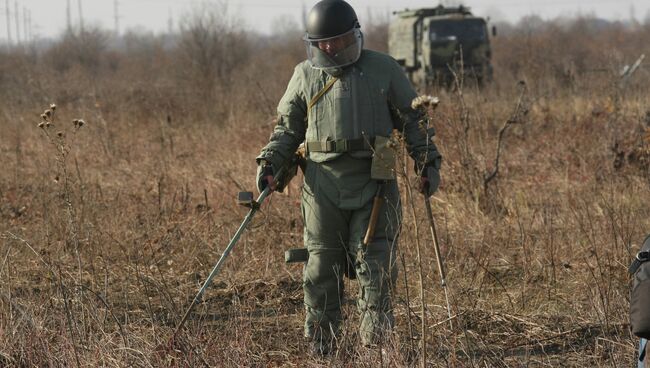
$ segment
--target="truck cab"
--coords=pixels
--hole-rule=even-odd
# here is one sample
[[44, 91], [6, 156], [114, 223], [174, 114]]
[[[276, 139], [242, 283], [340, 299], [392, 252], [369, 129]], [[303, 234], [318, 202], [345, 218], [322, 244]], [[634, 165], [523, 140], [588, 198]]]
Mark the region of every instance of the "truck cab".
[[468, 7], [445, 7], [441, 5], [435, 8], [425, 8], [395, 12], [395, 16], [389, 27], [389, 53], [400, 63], [411, 80], [415, 85], [448, 84], [454, 80], [454, 74], [460, 76], [461, 72], [464, 78], [474, 78], [481, 84], [491, 79], [492, 74], [490, 42], [486, 22], [483, 18], [473, 16]]

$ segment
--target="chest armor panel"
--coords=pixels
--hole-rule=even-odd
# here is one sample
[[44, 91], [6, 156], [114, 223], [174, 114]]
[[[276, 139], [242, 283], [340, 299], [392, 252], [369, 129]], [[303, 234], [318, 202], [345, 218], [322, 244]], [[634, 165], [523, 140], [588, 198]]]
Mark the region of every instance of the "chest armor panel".
[[[346, 70], [328, 92], [323, 95], [312, 108], [307, 122], [306, 141], [321, 141], [345, 139], [370, 139], [376, 136], [389, 136], [394, 128], [388, 106], [388, 90], [390, 86], [390, 80], [388, 75], [361, 63], [357, 63]], [[325, 73], [314, 70], [309, 85], [308, 100], [322, 90], [330, 77]], [[311, 152], [310, 159], [319, 162], [330, 160], [341, 155], [336, 153]], [[352, 152], [351, 154], [358, 157], [370, 157], [370, 152]]]

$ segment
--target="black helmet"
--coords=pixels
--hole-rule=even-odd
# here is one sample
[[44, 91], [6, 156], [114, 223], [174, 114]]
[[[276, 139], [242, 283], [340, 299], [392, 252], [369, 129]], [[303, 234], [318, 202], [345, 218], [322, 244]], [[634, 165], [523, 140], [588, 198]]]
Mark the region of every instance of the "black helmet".
[[346, 2], [342, 0], [322, 0], [315, 5], [310, 11], [307, 18], [306, 27], [306, 39], [322, 39], [334, 37], [350, 31], [355, 28], [360, 28], [357, 16], [353, 8]]

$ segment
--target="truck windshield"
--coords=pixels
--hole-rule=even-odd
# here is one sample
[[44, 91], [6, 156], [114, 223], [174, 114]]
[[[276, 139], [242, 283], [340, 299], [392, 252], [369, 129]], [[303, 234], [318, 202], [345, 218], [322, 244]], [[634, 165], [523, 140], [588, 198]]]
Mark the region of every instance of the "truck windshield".
[[479, 40], [485, 40], [487, 36], [483, 21], [477, 19], [475, 20], [435, 20], [430, 22], [429, 29], [430, 40], [434, 42], [439, 41], [460, 40], [458, 41]]

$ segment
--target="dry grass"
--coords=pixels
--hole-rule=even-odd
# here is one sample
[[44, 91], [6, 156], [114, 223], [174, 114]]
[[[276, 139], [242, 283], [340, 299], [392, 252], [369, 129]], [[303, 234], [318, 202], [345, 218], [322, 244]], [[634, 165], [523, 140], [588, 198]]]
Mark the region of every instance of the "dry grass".
[[[301, 245], [298, 179], [290, 196], [274, 194], [246, 232], [188, 324], [187, 332], [171, 349], [162, 353], [177, 321], [246, 213], [234, 204], [237, 191], [254, 188], [254, 158], [271, 131], [272, 110], [301, 51], [278, 44], [239, 69], [240, 82], [220, 92], [213, 108], [192, 110], [202, 97], [188, 95], [189, 87], [174, 83], [173, 67], [158, 59], [151, 71], [128, 63], [107, 76], [77, 67], [54, 73], [35, 54], [10, 53], [1, 67], [16, 72], [3, 85], [24, 87], [1, 94], [9, 102], [0, 107], [0, 150], [4, 163], [0, 178], [0, 366], [368, 366], [410, 366], [419, 364], [420, 310], [413, 218], [406, 214], [400, 244], [400, 277], [394, 294], [398, 327], [384, 355], [357, 345], [355, 307], [351, 301], [344, 306], [347, 322], [337, 355], [322, 361], [309, 357], [302, 335], [301, 268], [283, 264], [283, 250]], [[432, 117], [444, 158], [442, 189], [432, 201], [447, 265], [454, 319], [450, 328], [432, 246], [422, 247], [429, 366], [632, 366], [636, 344], [628, 330], [628, 261], [650, 227], [649, 144], [646, 138], [650, 112], [647, 68], [625, 89], [618, 88], [616, 74], [575, 73], [570, 81], [544, 74], [544, 66], [524, 74], [498, 63], [495, 83], [480, 91], [467, 82], [462, 91], [434, 91], [442, 101]], [[59, 103], [50, 130], [37, 128], [40, 112], [50, 101]], [[499, 128], [512, 121], [503, 136], [498, 175], [486, 185], [485, 178], [494, 168]], [[531, 47], [513, 36], [494, 46], [504, 56], [508, 47]], [[423, 205], [414, 203], [418, 227], [427, 228]], [[427, 231], [419, 231], [421, 244], [432, 244]], [[76, 129], [71, 121], [82, 117], [87, 124]], [[352, 299], [357, 285], [346, 281]], [[404, 214], [412, 203], [404, 197]], [[413, 341], [409, 336], [409, 323], [413, 324]]]

